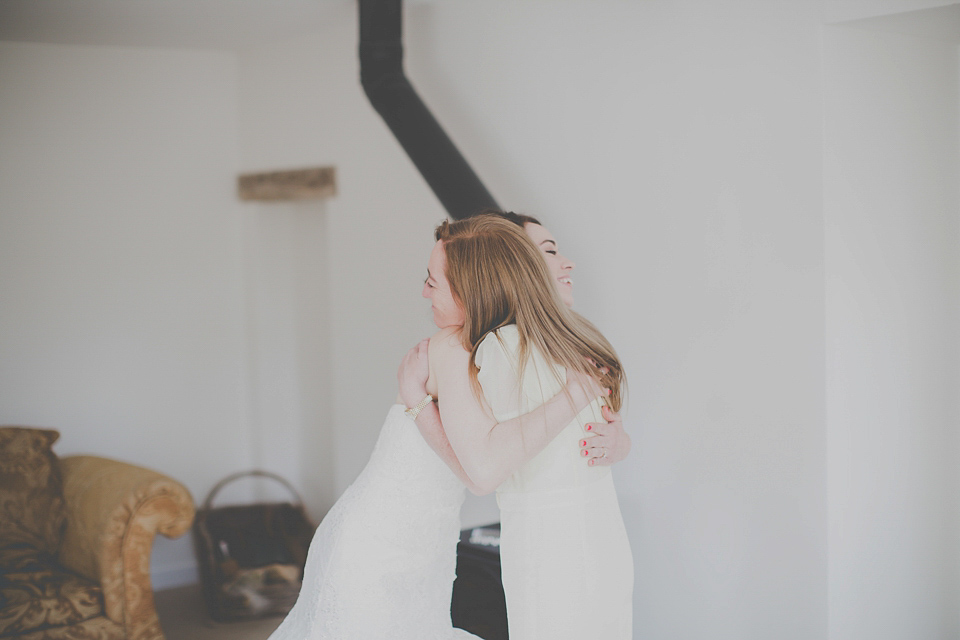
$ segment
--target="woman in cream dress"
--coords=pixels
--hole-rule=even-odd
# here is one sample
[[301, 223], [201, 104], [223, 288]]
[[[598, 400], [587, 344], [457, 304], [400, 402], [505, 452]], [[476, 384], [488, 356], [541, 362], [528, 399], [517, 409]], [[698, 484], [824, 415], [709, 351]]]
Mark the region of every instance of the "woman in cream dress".
[[[632, 557], [608, 465], [629, 452], [629, 437], [624, 434], [620, 440], [595, 436], [611, 420], [623, 432], [619, 419], [604, 402], [595, 401], [561, 432], [541, 453], [510, 477], [496, 490], [502, 519], [501, 560], [511, 638], [631, 638], [633, 566]], [[507, 373], [517, 359], [517, 337], [515, 327], [506, 327], [498, 332], [499, 342], [485, 341], [478, 355], [479, 379], [497, 420], [505, 420], [535, 408], [560, 391], [557, 380], [542, 357], [535, 355], [518, 387], [521, 394], [519, 405], [510, 406], [510, 385], [517, 381]], [[573, 306], [572, 262], [561, 253], [553, 236], [534, 218], [513, 214], [507, 218], [521, 226], [543, 255], [564, 305]], [[571, 614], [551, 615], [558, 608]], [[565, 588], [570, 582], [579, 586], [573, 590]], [[614, 440], [601, 446], [593, 441]]]
[[[578, 454], [577, 444], [592, 437], [583, 426], [602, 420], [600, 399], [588, 406], [535, 457], [498, 486], [497, 497], [501, 513], [501, 566], [511, 640], [549, 640], [600, 638], [607, 640], [627, 640], [632, 638], [632, 606], [633, 566], [632, 557], [609, 466], [587, 466]], [[532, 410], [563, 389], [553, 369], [538, 352], [530, 356], [521, 381], [517, 380], [519, 340], [516, 325], [509, 325], [485, 338], [477, 353], [478, 379], [496, 420], [504, 421]]]

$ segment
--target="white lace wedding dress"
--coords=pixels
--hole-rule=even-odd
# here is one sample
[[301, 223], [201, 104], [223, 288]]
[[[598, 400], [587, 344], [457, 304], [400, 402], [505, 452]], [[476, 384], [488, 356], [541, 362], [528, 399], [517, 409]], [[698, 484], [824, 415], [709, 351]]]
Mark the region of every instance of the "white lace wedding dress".
[[460, 524], [459, 513], [465, 494], [464, 486], [423, 440], [415, 423], [404, 414], [404, 406], [397, 404], [390, 409], [369, 462], [354, 483], [344, 493], [319, 525], [310, 547], [298, 602], [269, 640], [478, 640], [474, 635], [451, 626], [450, 608]]

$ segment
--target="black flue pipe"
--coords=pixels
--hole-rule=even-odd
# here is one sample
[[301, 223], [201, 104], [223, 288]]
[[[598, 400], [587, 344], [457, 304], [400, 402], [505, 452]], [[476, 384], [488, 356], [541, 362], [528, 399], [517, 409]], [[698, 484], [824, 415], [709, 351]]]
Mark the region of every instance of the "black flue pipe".
[[403, 71], [402, 18], [402, 0], [359, 0], [360, 38], [359, 53], [362, 86], [372, 105], [383, 119], [451, 217], [457, 221], [486, 209], [500, 209], [497, 203], [418, 95]]

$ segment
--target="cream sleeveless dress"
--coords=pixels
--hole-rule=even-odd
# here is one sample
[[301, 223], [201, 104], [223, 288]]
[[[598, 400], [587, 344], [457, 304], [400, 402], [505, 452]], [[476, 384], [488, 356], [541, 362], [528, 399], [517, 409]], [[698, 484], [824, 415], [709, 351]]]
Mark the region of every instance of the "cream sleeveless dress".
[[[501, 485], [496, 493], [501, 512], [501, 564], [510, 640], [631, 640], [632, 634], [633, 560], [609, 467], [587, 465], [580, 455], [579, 441], [592, 436], [582, 428], [588, 422], [602, 422], [599, 398], [583, 410], [544, 450]], [[518, 333], [515, 325], [509, 325], [486, 337], [477, 350], [478, 377], [484, 395], [499, 423], [530, 411], [561, 391], [565, 380], [565, 370], [551, 367], [537, 351], [529, 357], [522, 381], [518, 381]]]

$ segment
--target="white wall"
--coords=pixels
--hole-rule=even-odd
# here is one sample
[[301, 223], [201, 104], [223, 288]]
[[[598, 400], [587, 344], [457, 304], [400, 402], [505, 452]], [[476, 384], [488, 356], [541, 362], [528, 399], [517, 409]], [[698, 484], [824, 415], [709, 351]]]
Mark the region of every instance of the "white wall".
[[[960, 170], [957, 43], [851, 27], [829, 27], [824, 33], [825, 152], [824, 183], [827, 313], [827, 421], [829, 460], [830, 637], [837, 640], [960, 637], [960, 541], [957, 536], [960, 489], [957, 483], [957, 393], [959, 389], [957, 340], [960, 262], [957, 180]], [[929, 18], [939, 22], [952, 16], [941, 11]]]
[[[243, 211], [247, 315], [251, 321], [247, 351], [250, 380], [249, 404], [252, 440], [252, 467], [270, 470], [288, 479], [297, 487], [312, 518], [318, 523], [334, 500], [332, 476], [331, 430], [329, 424], [329, 338], [326, 248], [327, 238], [325, 204], [321, 201], [243, 204]], [[285, 499], [274, 482], [246, 481], [260, 498]]]
[[[0, 43], [0, 324], [0, 423], [55, 427], [63, 434], [55, 449], [61, 455], [88, 453], [119, 458], [167, 473], [183, 481], [198, 501], [219, 477], [250, 464], [250, 438], [246, 405], [245, 329], [240, 217], [234, 194], [237, 151], [236, 66], [231, 56], [220, 53]], [[192, 579], [192, 555], [188, 542], [160, 550], [155, 566], [160, 582]]]
[[[199, 504], [216, 481], [230, 473], [257, 467], [279, 472], [298, 486], [313, 517], [319, 519], [334, 499], [328, 421], [326, 257], [326, 222], [323, 203], [240, 205], [235, 195], [239, 158], [237, 56], [229, 53], [3, 43], [0, 47], [0, 211], [0, 381], [0, 423], [51, 426], [63, 432], [56, 450], [60, 455], [83, 452], [119, 458], [160, 470], [186, 483]], [[154, 586], [168, 586], [196, 580], [190, 537], [175, 541], [157, 539], [153, 560]], [[287, 497], [283, 488], [249, 481], [226, 488], [217, 503], [258, 496]]]
[[[329, 402], [323, 427], [329, 430], [324, 448], [312, 451], [320, 464], [327, 465], [334, 481], [314, 485], [323, 495], [313, 497], [320, 515], [358, 474], [370, 453], [387, 410], [396, 395], [396, 369], [405, 351], [431, 332], [429, 309], [419, 297], [433, 226], [445, 217], [442, 209], [360, 91], [356, 52], [356, 18], [354, 5], [345, 3], [324, 30], [305, 38], [242, 52], [239, 56], [239, 88], [241, 168], [246, 171], [325, 165], [337, 167], [338, 194], [325, 204], [324, 259], [328, 275], [326, 319], [330, 335], [327, 365]], [[267, 221], [269, 206], [263, 206], [261, 216]]]

